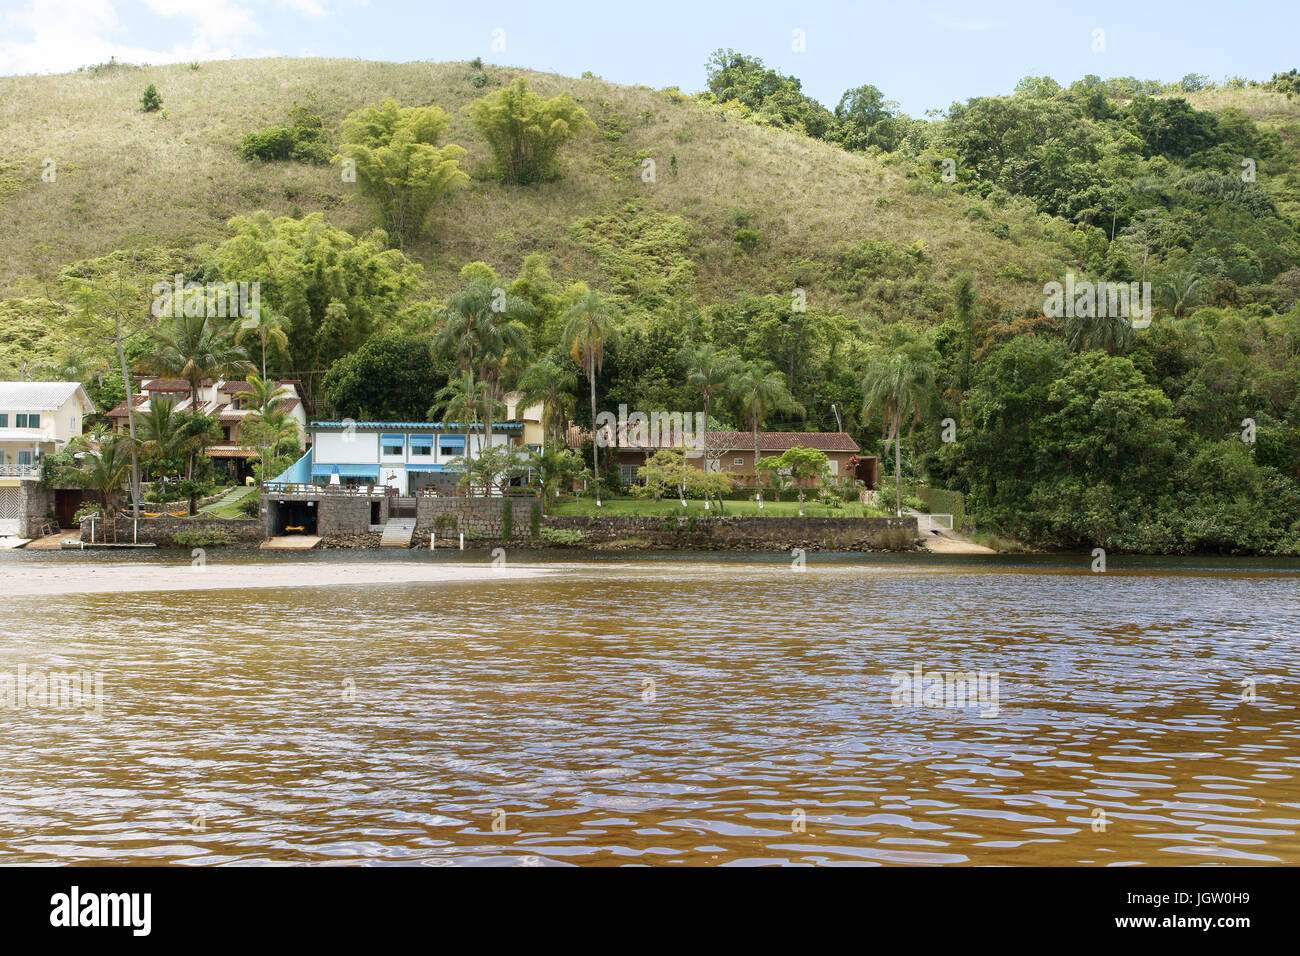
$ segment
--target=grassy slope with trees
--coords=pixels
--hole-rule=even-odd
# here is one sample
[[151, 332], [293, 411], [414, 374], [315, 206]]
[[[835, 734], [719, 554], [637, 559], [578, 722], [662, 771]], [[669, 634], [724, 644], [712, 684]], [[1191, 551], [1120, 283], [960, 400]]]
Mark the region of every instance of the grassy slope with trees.
[[[432, 403], [493, 420], [499, 395], [522, 375], [557, 408], [587, 408], [593, 383], [600, 407], [699, 408], [701, 346], [715, 345], [731, 381], [711, 410], [724, 426], [827, 429], [839, 415], [867, 450], [891, 451], [876, 436], [901, 436], [903, 483], [926, 481], [964, 491], [979, 519], [1034, 543], [1168, 550], [1300, 550], [1297, 181], [1294, 75], [1263, 89], [1208, 89], [1195, 77], [1180, 90], [1093, 77], [1065, 89], [1046, 78], [1026, 78], [1011, 96], [973, 98], [936, 123], [905, 118], [872, 86], [850, 91], [833, 112], [803, 97], [798, 84], [728, 50], [710, 60], [710, 90], [698, 97], [472, 64], [393, 64], [311, 60], [264, 60], [156, 68], [110, 65], [60, 77], [0, 78], [0, 374], [84, 378], [103, 405], [122, 397], [106, 368], [121, 364], [90, 303], [109, 301], [121, 275], [257, 279], [289, 342], [271, 358], [270, 375], [301, 377], [334, 413], [419, 418]], [[568, 110], [577, 137], [561, 146], [557, 172], [527, 186], [500, 169], [470, 107], [522, 77], [545, 99], [569, 92], [592, 124]], [[389, 236], [367, 231], [395, 218], [324, 161], [334, 151], [364, 160], [383, 121], [411, 133], [384, 162], [441, 162], [429, 228]], [[1070, 271], [1098, 280], [1154, 279], [1161, 297], [1155, 327], [1138, 335], [1121, 324], [1042, 319], [1042, 286]], [[455, 325], [499, 281], [519, 305], [473, 336], [456, 336]], [[126, 358], [141, 368], [158, 349], [140, 323], [127, 330]], [[1237, 435], [1242, 417], [1258, 419], [1259, 441], [1247, 446]], [[357, 113], [389, 100], [430, 111]], [[1240, 181], [1241, 156], [1256, 158], [1258, 182]], [[140, 91], [152, 83], [162, 102], [141, 110]], [[742, 382], [765, 383], [763, 401], [740, 394]], [[590, 349], [593, 313], [602, 315], [598, 354]], [[942, 419], [957, 421], [957, 441], [940, 440]], [[58, 164], [56, 182], [40, 179], [46, 157]], [[376, 389], [391, 370], [403, 389]], [[807, 311], [791, 307], [796, 287], [806, 294]]]

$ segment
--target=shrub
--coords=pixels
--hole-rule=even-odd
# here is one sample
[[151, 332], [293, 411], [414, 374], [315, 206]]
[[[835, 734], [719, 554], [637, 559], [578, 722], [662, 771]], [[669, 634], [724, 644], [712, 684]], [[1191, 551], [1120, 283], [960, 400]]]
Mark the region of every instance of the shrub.
[[85, 517], [92, 515], [97, 515], [102, 511], [101, 506], [98, 502], [90, 501], [86, 501], [79, 506], [74, 514], [74, 518], [78, 523]]
[[230, 544], [234, 542], [233, 536], [223, 529], [203, 529], [177, 531], [172, 537], [174, 544], [184, 547], [204, 547]]
[[762, 234], [756, 230], [748, 228], [741, 228], [736, 231], [733, 237], [734, 241], [747, 253], [752, 253], [758, 249], [762, 242]]
[[317, 165], [327, 165], [333, 153], [325, 139], [323, 119], [304, 107], [295, 107], [290, 113], [288, 124], [269, 127], [245, 136], [238, 147], [241, 158], [252, 161], [297, 161]]
[[163, 101], [154, 84], [150, 83], [145, 89], [141, 98], [141, 109], [145, 112], [152, 112], [161, 109]]
[[585, 541], [585, 534], [581, 530], [544, 527], [540, 529], [540, 535], [542, 540], [548, 543], [564, 546], [575, 546]]
[[242, 514], [249, 517], [257, 517], [260, 511], [260, 499], [258, 495], [250, 495], [240, 503], [237, 510]]

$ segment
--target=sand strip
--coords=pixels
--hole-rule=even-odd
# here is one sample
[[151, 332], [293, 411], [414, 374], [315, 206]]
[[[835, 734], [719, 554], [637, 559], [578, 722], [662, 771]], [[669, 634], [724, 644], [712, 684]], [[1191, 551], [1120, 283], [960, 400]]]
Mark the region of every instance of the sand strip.
[[432, 584], [519, 580], [556, 573], [554, 569], [526, 566], [492, 567], [486, 560], [481, 566], [386, 561], [365, 563], [229, 564], [212, 563], [205, 566], [148, 564], [116, 564], [93, 567], [11, 566], [5, 568], [4, 589], [6, 596], [177, 591], [409, 584]]

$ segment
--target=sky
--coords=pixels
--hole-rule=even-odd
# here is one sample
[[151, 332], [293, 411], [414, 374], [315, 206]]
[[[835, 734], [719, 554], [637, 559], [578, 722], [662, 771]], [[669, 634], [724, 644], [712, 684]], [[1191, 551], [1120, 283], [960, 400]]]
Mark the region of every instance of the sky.
[[936, 0], [897, 2], [666, 0], [435, 2], [431, 0], [0, 0], [0, 75], [63, 72], [110, 59], [152, 64], [269, 56], [315, 56], [397, 61], [469, 60], [579, 76], [586, 70], [614, 83], [699, 90], [705, 85], [705, 63], [712, 51], [723, 46], [762, 58], [768, 66], [802, 79], [804, 91], [832, 109], [845, 90], [870, 82], [914, 117], [977, 95], [1009, 93], [1021, 76], [1047, 74], [1066, 84], [1087, 74], [1173, 81], [1194, 72], [1219, 82], [1234, 74], [1260, 80], [1300, 65], [1300, 3], [1187, 0], [1178, 3], [1102, 0], [1092, 3], [1010, 2], [975, 5]]

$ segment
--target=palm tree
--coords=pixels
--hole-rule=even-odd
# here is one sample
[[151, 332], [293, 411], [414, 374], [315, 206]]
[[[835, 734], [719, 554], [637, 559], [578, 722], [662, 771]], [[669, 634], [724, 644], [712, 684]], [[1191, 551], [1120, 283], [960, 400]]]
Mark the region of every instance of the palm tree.
[[700, 392], [702, 398], [705, 426], [702, 443], [707, 445], [708, 420], [713, 399], [723, 395], [739, 365], [739, 359], [730, 352], [719, 353], [712, 344], [705, 344], [696, 348], [683, 350], [682, 358], [686, 367], [688, 384]]
[[132, 439], [124, 436], [114, 436], [101, 441], [98, 451], [87, 451], [81, 454], [83, 485], [97, 493], [103, 505], [106, 542], [109, 527], [113, 527], [114, 539], [116, 541], [115, 515], [126, 484], [132, 473], [133, 466], [131, 454]]
[[248, 394], [254, 409], [259, 412], [264, 413], [270, 411], [283, 399], [289, 397], [289, 391], [277, 382], [260, 377], [255, 373], [250, 373], [245, 380], [252, 387]]
[[480, 418], [492, 402], [487, 383], [481, 380], [475, 380], [472, 372], [467, 371], [461, 376], [450, 380], [435, 396], [435, 403], [426, 414], [429, 419], [435, 420], [441, 415], [447, 422], [471, 422], [472, 426], [467, 432], [465, 454], [465, 475], [469, 475], [470, 447], [471, 437], [476, 430]]
[[901, 516], [901, 433], [904, 420], [910, 420], [909, 436], [932, 399], [934, 386], [934, 370], [930, 363], [902, 351], [875, 359], [869, 366], [863, 379], [864, 415], [868, 420], [878, 412], [882, 415], [883, 429], [886, 437], [885, 452], [887, 455], [890, 443], [894, 443], [896, 462], [896, 513]]
[[1171, 274], [1161, 285], [1159, 291], [1161, 303], [1167, 307], [1175, 318], [1182, 318], [1187, 308], [1195, 305], [1199, 297], [1200, 278], [1189, 272]]
[[758, 463], [760, 459], [760, 430], [764, 422], [772, 413], [781, 412], [804, 414], [804, 408], [792, 396], [787, 386], [785, 377], [766, 361], [746, 362], [734, 371], [726, 392], [741, 421], [752, 429], [754, 445], [754, 470], [758, 501], [762, 507], [761, 483], [758, 472]]
[[197, 408], [200, 385], [204, 379], [233, 374], [244, 374], [254, 369], [243, 348], [234, 343], [231, 326], [222, 326], [206, 316], [181, 316], [169, 320], [158, 331], [155, 351], [141, 359], [137, 366], [143, 369], [178, 376], [190, 384], [192, 401]]
[[241, 319], [234, 338], [236, 345], [249, 338], [256, 338], [261, 346], [261, 379], [267, 379], [266, 361], [268, 347], [274, 345], [277, 351], [286, 352], [289, 342], [287, 331], [290, 322], [286, 317], [274, 312], [269, 306], [261, 304], [258, 316], [251, 316]]
[[174, 409], [174, 404], [171, 400], [152, 397], [148, 409], [140, 415], [140, 447], [146, 458], [158, 462], [158, 478], [165, 482], [167, 476], [165, 462], [185, 459], [197, 443], [195, 437], [183, 431], [184, 420]]
[[[499, 284], [485, 278], [474, 279], [465, 289], [450, 296], [447, 305], [435, 314], [436, 329], [432, 343], [434, 353], [455, 359], [463, 373], [486, 379], [491, 397], [499, 398], [500, 380], [504, 371], [528, 350], [527, 328], [516, 320], [530, 317], [535, 311], [532, 305], [520, 297], [507, 294]], [[490, 443], [494, 416], [490, 407], [485, 420], [485, 442]]]
[[615, 311], [596, 291], [589, 291], [579, 297], [563, 314], [565, 324], [562, 339], [571, 356], [589, 380], [592, 429], [592, 481], [597, 490], [597, 501], [599, 504], [599, 477], [596, 432], [596, 377], [602, 369], [606, 348], [617, 344], [619, 340]]
[[575, 403], [574, 394], [578, 384], [577, 374], [562, 367], [549, 357], [543, 357], [530, 365], [523, 373], [517, 383], [517, 388], [520, 392], [519, 405], [525, 408], [540, 402], [543, 407], [543, 432], [553, 437], [552, 446], [558, 448], [563, 444], [561, 423], [572, 415]]
[[1079, 316], [1067, 317], [1065, 328], [1067, 345], [1074, 351], [1083, 351], [1093, 349], [1103, 349], [1110, 355], [1126, 351], [1135, 339], [1135, 334], [1130, 318], [1118, 315], [1101, 316]]

